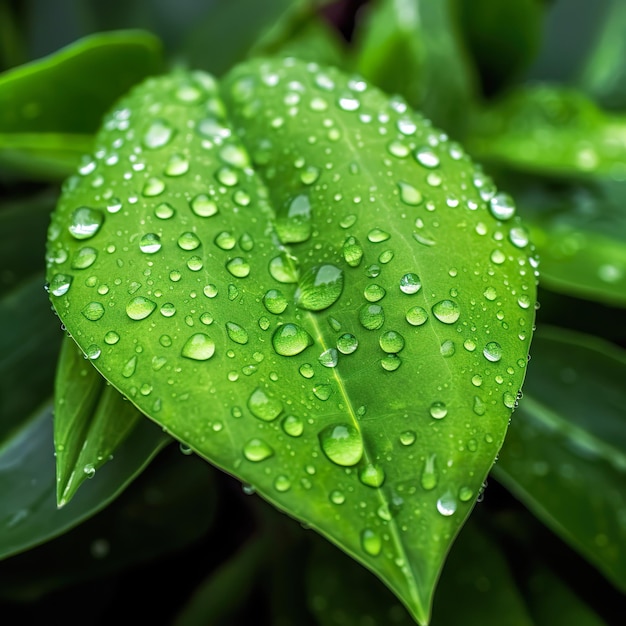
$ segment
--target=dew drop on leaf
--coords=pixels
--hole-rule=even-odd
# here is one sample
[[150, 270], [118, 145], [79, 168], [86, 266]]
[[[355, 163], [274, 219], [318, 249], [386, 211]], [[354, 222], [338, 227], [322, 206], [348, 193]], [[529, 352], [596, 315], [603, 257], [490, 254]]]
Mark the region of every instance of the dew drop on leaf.
[[431, 453], [425, 460], [424, 465], [420, 479], [420, 483], [423, 489], [429, 491], [435, 488], [438, 482], [438, 476], [436, 468], [436, 455]]
[[329, 307], [337, 301], [342, 293], [344, 282], [344, 278], [343, 271], [334, 265], [329, 264], [325, 264], [320, 266], [312, 267], [302, 275], [298, 289], [296, 291], [295, 297], [297, 305], [308, 310], [317, 311], [323, 310]]
[[274, 454], [274, 450], [262, 439], [258, 438], [252, 438], [244, 445], [243, 452], [246, 459], [252, 462], [260, 462], [270, 457]]
[[449, 516], [453, 515], [456, 511], [457, 507], [457, 503], [455, 498], [451, 491], [447, 490], [437, 501], [436, 507], [439, 513], [444, 516]]
[[433, 313], [436, 318], [443, 323], [448, 324], [453, 324], [460, 318], [460, 310], [458, 304], [450, 300], [443, 300], [433, 305], [432, 310]]
[[226, 325], [227, 333], [230, 339], [236, 343], [243, 345], [247, 344], [249, 340], [249, 336], [246, 330], [241, 326], [233, 322], [227, 322]]
[[301, 436], [304, 430], [304, 422], [299, 418], [293, 415], [287, 415], [282, 421], [282, 427], [285, 433], [292, 437], [297, 437]]
[[361, 533], [361, 545], [365, 553], [371, 556], [378, 556], [382, 550], [382, 540], [380, 536], [376, 531], [366, 528]]
[[376, 330], [381, 328], [385, 320], [384, 310], [379, 304], [364, 304], [359, 310], [359, 321], [363, 327], [369, 330]]
[[359, 479], [364, 485], [375, 488], [380, 487], [383, 483], [385, 479], [385, 475], [384, 470], [380, 466], [369, 463], [360, 469], [359, 474]]
[[131, 299], [126, 306], [126, 312], [129, 318], [136, 321], [143, 320], [153, 313], [156, 307], [156, 303], [142, 296], [138, 296]]
[[100, 210], [84, 206], [78, 208], [72, 213], [70, 223], [68, 227], [69, 232], [75, 239], [82, 240], [91, 238], [99, 231], [104, 221], [104, 215]]
[[483, 354], [488, 361], [495, 362], [500, 361], [502, 357], [502, 348], [497, 342], [493, 341], [486, 344], [485, 348], [483, 350]]
[[277, 354], [284, 356], [294, 356], [301, 353], [314, 342], [308, 332], [298, 325], [293, 323], [287, 323], [277, 327], [272, 337], [272, 344]]
[[204, 361], [209, 359], [215, 354], [215, 342], [204, 333], [197, 333], [188, 338], [181, 351], [182, 356], [189, 359], [199, 361]]
[[283, 412], [283, 406], [281, 401], [268, 395], [262, 388], [257, 387], [250, 396], [247, 403], [249, 409], [254, 416], [263, 421], [269, 422], [275, 420]]
[[350, 424], [330, 424], [319, 433], [319, 439], [322, 450], [329, 460], [338, 465], [348, 467], [355, 465], [361, 460], [364, 451], [362, 438], [357, 428]]
[[358, 346], [358, 340], [353, 334], [349, 333], [345, 333], [339, 337], [336, 342], [336, 346], [339, 351], [340, 352], [345, 355], [351, 354], [357, 350]]

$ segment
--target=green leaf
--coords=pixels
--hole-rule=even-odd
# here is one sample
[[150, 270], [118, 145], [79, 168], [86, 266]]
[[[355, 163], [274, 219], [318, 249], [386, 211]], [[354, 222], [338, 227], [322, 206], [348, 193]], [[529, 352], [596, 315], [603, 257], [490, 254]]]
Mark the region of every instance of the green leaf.
[[[181, 73], [146, 82], [112, 112], [98, 141], [105, 154], [128, 130], [116, 128], [123, 110], [135, 133], [118, 148], [119, 163], [105, 166], [96, 154], [93, 171], [69, 180], [50, 229], [48, 257], [63, 261], [49, 264], [50, 293], [59, 316], [98, 370], [142, 411], [211, 462], [253, 486], [266, 499], [332, 540], [384, 579], [421, 623], [427, 622], [433, 589], [449, 546], [464, 521], [504, 438], [507, 422], [523, 379], [534, 314], [535, 276], [527, 242], [515, 237], [520, 228], [511, 199], [486, 186], [486, 178], [463, 154], [397, 99], [390, 101], [376, 89], [331, 69], [289, 60], [243, 64], [226, 78], [220, 95], [211, 76]], [[89, 247], [97, 256], [86, 271], [71, 264]], [[136, 158], [145, 166], [127, 178], [127, 162]], [[111, 346], [104, 337], [113, 330], [121, 339]], [[104, 176], [103, 191], [92, 188], [93, 179]]]
[[400, 94], [413, 106], [421, 110], [436, 123], [458, 137], [464, 130], [468, 106], [473, 102], [476, 88], [473, 70], [457, 35], [450, 3], [446, 1], [436, 2], [429, 0], [379, 0], [370, 4], [355, 33], [356, 49], [355, 68], [366, 78], [390, 94]]
[[89, 36], [48, 57], [8, 71], [0, 75], [0, 165], [14, 175], [56, 180], [63, 178], [73, 171], [82, 155], [92, 150], [92, 134], [97, 130], [102, 116], [115, 100], [133, 85], [162, 68], [160, 43], [154, 36], [142, 31], [121, 31]]
[[621, 589], [626, 589], [626, 533], [622, 518], [626, 503], [623, 486], [626, 463], [626, 440], [624, 424], [626, 353], [596, 338], [546, 327], [534, 339], [532, 364], [525, 386], [524, 397], [512, 421], [508, 436], [494, 471], [496, 477], [553, 530], [579, 551]]
[[[139, 422], [144, 420], [144, 416], [114, 388], [107, 384], [100, 374], [92, 366], [73, 341], [66, 339], [63, 344], [57, 369], [55, 389], [55, 401], [54, 440], [57, 453], [57, 502], [59, 507], [66, 504], [85, 480], [92, 477], [99, 468], [112, 458], [117, 449]], [[115, 342], [115, 335], [110, 335], [107, 340]]]
[[602, 26], [598, 29], [595, 40], [596, 44], [589, 55], [582, 69], [578, 82], [581, 88], [608, 108], [622, 109], [626, 108], [626, 69], [623, 60], [626, 55], [626, 40], [623, 35], [626, 30], [626, 5], [620, 0], [609, 0], [609, 5], [605, 12]]
[[537, 85], [530, 87], [523, 87], [511, 92], [495, 105], [474, 119], [471, 134], [467, 139], [468, 148], [475, 157], [524, 171], [542, 174], [552, 174], [574, 176], [594, 175], [616, 180], [623, 180], [626, 176], [626, 119], [624, 115], [611, 114], [603, 111], [583, 94], [575, 90], [547, 85]]
[[626, 197], [626, 185], [622, 183], [592, 187], [579, 185], [553, 189], [548, 186], [531, 184], [526, 180], [525, 189], [520, 189], [516, 197], [541, 261], [541, 283], [544, 288], [566, 294], [619, 306], [626, 306], [626, 213], [623, 208]]

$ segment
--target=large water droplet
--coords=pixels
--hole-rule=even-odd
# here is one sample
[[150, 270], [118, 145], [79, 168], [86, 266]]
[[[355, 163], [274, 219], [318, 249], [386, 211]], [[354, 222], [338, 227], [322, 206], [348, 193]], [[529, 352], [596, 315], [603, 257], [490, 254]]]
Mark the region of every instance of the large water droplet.
[[502, 350], [501, 345], [494, 341], [486, 344], [485, 348], [483, 350], [483, 354], [488, 361], [495, 362], [499, 361], [502, 357]]
[[415, 152], [415, 157], [418, 162], [423, 166], [430, 169], [438, 167], [440, 163], [439, 157], [437, 155], [431, 148], [427, 147], [422, 147]]
[[400, 443], [405, 446], [409, 446], [414, 444], [416, 440], [416, 434], [413, 430], [408, 430], [400, 433]]
[[142, 195], [145, 197], [155, 197], [161, 194], [165, 189], [165, 183], [161, 179], [154, 177], [150, 177], [145, 183], [142, 189]]
[[338, 354], [337, 349], [331, 348], [326, 350], [319, 356], [318, 361], [325, 367], [332, 368], [337, 366], [338, 362]]
[[414, 273], [406, 273], [400, 280], [400, 289], [403, 293], [411, 295], [417, 293], [421, 289], [422, 285], [421, 281], [418, 275]]
[[189, 204], [193, 213], [200, 217], [210, 217], [216, 215], [218, 212], [217, 204], [206, 194], [198, 194], [191, 200]]
[[400, 199], [406, 204], [410, 206], [417, 206], [423, 201], [423, 197], [419, 190], [418, 190], [413, 186], [405, 182], [399, 182], [398, 184], [400, 192]]
[[338, 465], [349, 467], [357, 464], [363, 456], [363, 442], [360, 434], [355, 426], [348, 424], [334, 424], [326, 427], [319, 434], [319, 439], [321, 447], [325, 455], [333, 462]]
[[277, 315], [283, 313], [286, 308], [287, 308], [288, 302], [285, 296], [279, 290], [273, 289], [269, 289], [265, 294], [263, 298], [263, 303], [265, 307], [269, 312]]
[[159, 251], [162, 247], [161, 240], [158, 234], [154, 233], [146, 233], [141, 239], [139, 245], [141, 251], [147, 254], [153, 254]]
[[253, 391], [248, 400], [248, 407], [253, 415], [259, 419], [268, 422], [275, 420], [283, 411], [283, 406], [281, 401], [268, 395], [262, 388], [258, 387]]
[[369, 463], [360, 469], [359, 474], [359, 478], [362, 483], [368, 486], [375, 488], [380, 487], [383, 483], [385, 479], [385, 475], [383, 467]]
[[298, 325], [293, 323], [287, 323], [277, 327], [272, 337], [272, 342], [274, 349], [279, 355], [286, 356], [293, 356], [299, 354], [314, 342], [308, 332]]
[[55, 274], [52, 278], [49, 285], [49, 290], [51, 294], [57, 297], [61, 296], [67, 293], [71, 285], [73, 278], [72, 276], [63, 274]]
[[357, 350], [358, 346], [358, 341], [356, 337], [352, 334], [348, 333], [343, 333], [337, 340], [336, 344], [337, 348], [341, 353], [346, 355], [351, 354]]
[[438, 401], [432, 403], [429, 409], [429, 412], [432, 417], [436, 419], [443, 419], [447, 415], [448, 411], [446, 405], [442, 402]]
[[251, 268], [249, 263], [245, 259], [241, 257], [235, 257], [227, 262], [226, 265], [227, 270], [236, 278], [243, 278], [247, 277], [250, 273]]
[[362, 247], [356, 238], [350, 235], [344, 242], [342, 248], [342, 252], [345, 262], [351, 267], [357, 267], [361, 262], [364, 252]]
[[188, 172], [189, 168], [189, 161], [184, 155], [176, 153], [172, 155], [169, 159], [167, 163], [164, 171], [165, 175], [172, 177], [176, 177], [181, 176]]
[[87, 319], [91, 321], [96, 321], [102, 318], [105, 312], [105, 308], [101, 303], [97, 302], [89, 302], [81, 311], [82, 315]]
[[147, 318], [156, 309], [156, 303], [142, 296], [137, 296], [129, 301], [126, 306], [126, 313], [130, 319], [138, 321]]
[[179, 247], [186, 251], [191, 251], [197, 249], [201, 244], [200, 240], [196, 234], [192, 232], [183, 232], [179, 237], [177, 241]]
[[169, 123], [165, 120], [155, 120], [148, 128], [143, 138], [143, 143], [147, 148], [154, 149], [167, 145], [171, 140], [175, 131]]
[[301, 436], [304, 430], [304, 423], [301, 419], [297, 417], [292, 415], [287, 415], [282, 421], [282, 427], [285, 433], [292, 437], [297, 437]]
[[68, 229], [70, 233], [75, 239], [82, 240], [93, 237], [98, 232], [104, 221], [104, 214], [99, 210], [84, 206], [82, 206], [73, 211]]
[[391, 330], [383, 333], [379, 339], [379, 344], [382, 350], [388, 353], [399, 353], [404, 348], [405, 344], [404, 338], [398, 333], [395, 331]]
[[311, 204], [308, 196], [304, 194], [300, 194], [293, 199], [290, 203], [285, 217], [279, 217], [276, 222], [276, 230], [280, 240], [284, 243], [297, 243], [306, 241], [310, 237], [312, 228], [311, 219]]
[[489, 208], [492, 215], [497, 219], [503, 221], [511, 219], [515, 215], [516, 207], [513, 198], [507, 193], [500, 192], [492, 197], [489, 202]]
[[378, 556], [382, 550], [382, 539], [378, 533], [370, 529], [365, 528], [361, 533], [361, 546], [366, 553], [371, 556]]
[[72, 269], [85, 269], [91, 266], [95, 261], [97, 257], [97, 250], [91, 247], [82, 247], [74, 254], [72, 260], [71, 265]]
[[447, 517], [453, 515], [457, 508], [457, 502], [452, 492], [448, 490], [437, 500], [437, 509], [440, 514]]
[[295, 297], [298, 305], [308, 310], [319, 311], [328, 308], [338, 300], [342, 292], [344, 283], [344, 278], [343, 271], [334, 265], [326, 264], [319, 266], [313, 267], [303, 274], [300, 280], [300, 284], [296, 292]]
[[209, 360], [215, 354], [215, 342], [204, 333], [195, 333], [186, 342], [182, 348], [181, 355], [186, 358], [199, 361]]
[[386, 294], [385, 289], [381, 286], [377, 284], [369, 284], [364, 290], [363, 294], [365, 298], [368, 302], [377, 302], [384, 298]]
[[252, 462], [260, 462], [270, 457], [274, 454], [274, 450], [263, 440], [259, 438], [252, 438], [244, 445], [243, 452], [246, 459]]
[[375, 304], [364, 304], [359, 310], [359, 320], [363, 327], [369, 330], [375, 330], [379, 329], [383, 326], [385, 319], [384, 311], [381, 305]]
[[414, 326], [420, 326], [424, 324], [428, 319], [428, 313], [424, 308], [419, 306], [415, 306], [407, 310], [406, 315], [406, 319], [408, 323]]
[[280, 255], [271, 259], [268, 269], [272, 277], [279, 282], [287, 284], [297, 282], [298, 278], [298, 270], [294, 260], [285, 253], [281, 253]]
[[432, 310], [435, 317], [440, 321], [446, 324], [453, 324], [459, 319], [460, 311], [458, 304], [450, 300], [443, 300], [433, 305]]
[[243, 345], [247, 344], [249, 340], [249, 336], [246, 330], [241, 326], [233, 322], [227, 322], [226, 325], [227, 333], [230, 339], [236, 343]]

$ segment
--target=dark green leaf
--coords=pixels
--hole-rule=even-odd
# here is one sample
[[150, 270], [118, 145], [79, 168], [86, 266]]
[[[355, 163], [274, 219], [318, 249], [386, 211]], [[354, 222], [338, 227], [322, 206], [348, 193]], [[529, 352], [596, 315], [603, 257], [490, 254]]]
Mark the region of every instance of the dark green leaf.
[[[49, 258], [67, 260], [49, 264], [50, 293], [60, 317], [99, 371], [145, 413], [202, 456], [255, 487], [264, 498], [324, 534], [379, 575], [394, 590], [419, 621], [426, 622], [433, 588], [449, 546], [466, 518], [504, 438], [507, 422], [523, 379], [534, 314], [535, 275], [510, 197], [497, 193], [456, 144], [450, 144], [403, 103], [334, 70], [287, 60], [245, 64], [227, 77], [220, 96], [213, 78], [200, 73], [179, 73], [147, 82], [112, 112], [98, 141], [105, 149], [95, 157], [93, 170], [69, 181], [50, 230]], [[129, 115], [135, 137], [118, 148], [119, 164], [103, 164], [104, 155], [128, 130], [117, 125]], [[97, 253], [88, 270], [72, 267], [72, 259], [89, 249]], [[128, 178], [126, 162], [139, 154], [144, 167]], [[102, 175], [115, 198], [93, 189], [92, 181]], [[105, 339], [112, 330], [121, 338], [113, 345]]]
[[[84, 480], [91, 478], [98, 469], [111, 459], [120, 445], [145, 417], [115, 389], [108, 384], [89, 362], [73, 341], [66, 339], [62, 347], [57, 369], [55, 389], [55, 418], [54, 422], [57, 476], [57, 506], [63, 506], [71, 499]], [[115, 336], [108, 336], [109, 342], [115, 341]]]
[[533, 357], [519, 409], [515, 414], [498, 463], [494, 468], [495, 475], [541, 519], [593, 563], [620, 588], [626, 589], [626, 530], [623, 519], [626, 497], [623, 487], [626, 457], [625, 405], [626, 355], [623, 351], [592, 337], [546, 328], [534, 338], [532, 353]]
[[518, 88], [474, 120], [471, 136], [467, 140], [470, 151], [478, 158], [524, 171], [546, 174], [577, 176], [595, 175], [617, 180], [626, 180], [626, 116], [604, 112], [583, 94], [577, 91], [555, 86], [538, 85]]
[[473, 71], [461, 45], [454, 26], [453, 16], [448, 2], [425, 0], [380, 0], [371, 3], [356, 32], [356, 70], [389, 94], [399, 94], [406, 98], [411, 105], [419, 109], [436, 124], [458, 137], [464, 131], [468, 110], [474, 99], [476, 87]]

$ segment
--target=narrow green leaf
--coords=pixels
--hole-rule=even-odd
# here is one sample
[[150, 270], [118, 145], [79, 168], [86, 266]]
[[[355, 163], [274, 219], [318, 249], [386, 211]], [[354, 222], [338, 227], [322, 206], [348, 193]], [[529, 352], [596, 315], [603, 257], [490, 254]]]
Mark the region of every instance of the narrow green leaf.
[[378, 0], [371, 3], [358, 26], [355, 34], [356, 58], [355, 64], [357, 71], [389, 94], [400, 94], [413, 106], [424, 112], [435, 123], [457, 136], [463, 132], [468, 114], [468, 106], [472, 104], [475, 96], [476, 86], [472, 68], [456, 31], [450, 3], [446, 1], [416, 0]]
[[626, 178], [626, 116], [604, 112], [583, 94], [575, 90], [547, 85], [537, 85], [530, 87], [522, 87], [512, 92], [491, 108], [474, 119], [471, 134], [467, 139], [468, 148], [475, 157], [529, 172], [576, 176], [595, 175], [622, 181]]
[[27, 133], [92, 134], [98, 129], [102, 115], [112, 103], [136, 83], [162, 69], [161, 49], [158, 39], [145, 31], [120, 31], [89, 36], [49, 56], [0, 74], [0, 133]]
[[626, 496], [623, 488], [626, 463], [626, 433], [624, 426], [626, 400], [623, 382], [626, 378], [626, 353], [595, 338], [545, 327], [533, 340], [532, 365], [525, 385], [524, 396], [514, 417], [498, 463], [494, 468], [495, 475], [541, 519], [595, 565], [622, 590], [626, 588], [626, 533], [622, 513], [626, 508]]
[[[534, 314], [535, 274], [528, 241], [517, 237], [521, 227], [511, 198], [495, 190], [462, 152], [396, 99], [389, 101], [380, 91], [334, 70], [288, 60], [248, 63], [229, 74], [219, 95], [215, 81], [204, 73], [176, 74], [147, 82], [112, 112], [98, 141], [105, 151], [95, 157], [93, 170], [69, 181], [50, 228], [48, 257], [62, 261], [49, 264], [50, 294], [61, 319], [99, 371], [145, 413], [202, 456], [256, 488], [265, 499], [324, 534], [372, 570], [392, 588], [420, 623], [427, 623], [433, 589], [448, 548], [466, 518], [504, 438], [509, 416], [523, 379]], [[97, 252], [87, 272], [70, 264], [87, 247]], [[118, 163], [104, 166], [101, 156], [123, 136]], [[128, 178], [126, 162], [139, 156], [144, 167]], [[131, 139], [118, 126], [121, 110], [134, 129]], [[93, 189], [93, 178], [104, 176], [103, 191]], [[105, 340], [112, 330], [121, 338], [113, 345]]]
[[[120, 445], [145, 417], [114, 388], [107, 384], [100, 374], [92, 366], [74, 342], [66, 338], [62, 347], [57, 369], [55, 389], [55, 418], [54, 422], [57, 476], [57, 506], [63, 506], [70, 500], [84, 481], [92, 477], [99, 468], [111, 459]], [[108, 341], [114, 341], [114, 337], [110, 336]]]
[[580, 73], [578, 83], [580, 87], [608, 108], [623, 110], [626, 106], [626, 67], [622, 60], [626, 57], [626, 39], [623, 35], [626, 31], [626, 4], [621, 0], [609, 0], [609, 5], [605, 12], [602, 26], [598, 30], [596, 36], [596, 43], [588, 57]]
[[626, 306], [626, 212], [623, 207], [626, 196], [626, 183], [591, 187], [579, 185], [554, 190], [547, 186], [531, 185], [526, 181], [526, 190], [520, 189], [517, 196], [521, 210], [541, 260], [542, 286], [553, 291], [619, 306]]

